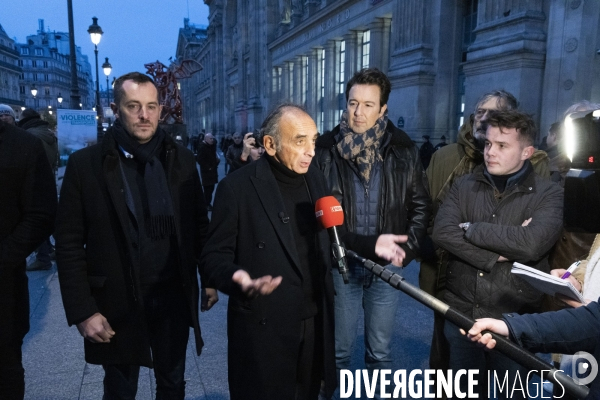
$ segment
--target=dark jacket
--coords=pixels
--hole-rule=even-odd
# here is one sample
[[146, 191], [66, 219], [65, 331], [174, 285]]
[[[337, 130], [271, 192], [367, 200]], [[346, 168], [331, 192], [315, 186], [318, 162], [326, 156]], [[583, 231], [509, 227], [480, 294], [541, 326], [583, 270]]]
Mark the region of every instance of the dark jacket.
[[[573, 354], [580, 351], [584, 351], [593, 355], [596, 361], [600, 360], [600, 305], [596, 302], [591, 302], [588, 306], [540, 314], [519, 315], [515, 314], [505, 314], [503, 318], [508, 326], [511, 339], [532, 352], [548, 353], [553, 352], [565, 354]], [[600, 398], [600, 374], [597, 374], [591, 385], [590, 391], [585, 400], [596, 400]]]
[[217, 168], [220, 161], [216, 151], [216, 142], [210, 145], [203, 141], [198, 145], [198, 152], [196, 158], [197, 161], [200, 166], [201, 180], [203, 186], [208, 186], [215, 185], [218, 181], [218, 170]]
[[[547, 259], [548, 253], [560, 235], [562, 224], [563, 191], [557, 184], [541, 178], [534, 173], [530, 163], [526, 160], [526, 168], [522, 177], [514, 183], [509, 182], [501, 195], [484, 174], [484, 166], [477, 167], [473, 173], [457, 179], [444, 200], [435, 219], [433, 234], [433, 241], [451, 254], [448, 265], [445, 301], [473, 318], [494, 317], [498, 319], [503, 312], [519, 312], [538, 311], [542, 294], [510, 272], [513, 260], [548, 273], [549, 267]], [[465, 233], [459, 224], [470, 221], [470, 226]], [[511, 262], [496, 262], [501, 254]], [[523, 227], [521, 223], [532, 217], [528, 226]]]
[[58, 153], [58, 141], [56, 136], [49, 126], [48, 122], [44, 121], [39, 117], [29, 117], [19, 121], [19, 127], [26, 130], [31, 133], [42, 141], [49, 162], [53, 171], [57, 167], [59, 154]]
[[244, 146], [243, 142], [237, 145], [235, 143], [229, 146], [226, 153], [226, 161], [230, 166], [230, 170], [229, 168], [228, 174], [244, 166], [249, 164], [251, 162], [251, 158], [249, 156], [245, 162], [240, 158], [243, 151]]
[[[386, 129], [391, 136], [388, 144], [383, 151], [383, 168], [380, 174], [381, 181], [377, 222], [377, 235], [389, 233], [408, 235], [408, 241], [400, 246], [406, 251], [405, 266], [419, 254], [419, 243], [426, 232], [431, 210], [431, 202], [427, 187], [428, 183], [419, 156], [419, 151], [407, 134], [388, 121]], [[318, 138], [316, 146], [316, 153], [312, 163], [324, 172], [331, 194], [339, 200], [345, 212], [344, 226], [348, 232], [356, 232], [356, 206], [357, 202], [354, 184], [354, 171], [347, 160], [343, 159], [338, 152], [335, 138], [339, 131], [339, 124], [329, 133]], [[356, 246], [346, 242], [351, 249]], [[356, 245], [360, 241], [355, 239]], [[385, 261], [373, 260], [381, 263]]]
[[[284, 209], [284, 201], [278, 189], [278, 185], [267, 159], [262, 158], [223, 179], [217, 188], [208, 239], [202, 256], [203, 282], [229, 295], [228, 314], [228, 351], [229, 385], [232, 399], [277, 399], [286, 400], [295, 398], [296, 366], [299, 351], [301, 318], [303, 312], [304, 296], [301, 286], [302, 275], [292, 229], [280, 215]], [[319, 291], [322, 303], [315, 325], [321, 329], [316, 333], [322, 337], [323, 348], [319, 352], [323, 355], [327, 398], [336, 387], [333, 328], [333, 285], [330, 261], [330, 244], [327, 232], [323, 228], [318, 235], [318, 259], [322, 267]], [[232, 281], [232, 274], [239, 269], [244, 269], [254, 278], [270, 275], [283, 277], [282, 283], [272, 294], [251, 299], [247, 298]], [[313, 202], [328, 194], [322, 174], [314, 168], [310, 168], [305, 177]]]
[[[132, 236], [128, 234], [130, 221], [124, 193], [124, 184], [120, 167], [118, 147], [110, 129], [101, 143], [78, 151], [70, 156], [62, 185], [55, 237], [60, 286], [67, 320], [70, 325], [78, 323], [98, 312], [105, 316], [116, 334], [109, 344], [96, 344], [85, 340], [86, 361], [95, 364], [124, 364], [152, 366], [149, 342], [140, 294], [138, 244]], [[197, 352], [201, 352], [202, 342], [198, 320], [197, 262], [205, 240], [208, 220], [203, 194], [192, 152], [177, 144], [167, 134], [161, 156], [172, 198], [176, 225], [176, 256], [184, 293], [188, 303], [196, 339]]]
[[41, 141], [26, 131], [0, 121], [0, 305], [0, 320], [2, 324], [0, 328], [0, 340], [4, 341], [13, 340], [18, 336], [22, 338], [29, 329], [29, 299], [27, 278], [25, 270], [26, 258], [52, 233], [57, 202], [56, 187]]

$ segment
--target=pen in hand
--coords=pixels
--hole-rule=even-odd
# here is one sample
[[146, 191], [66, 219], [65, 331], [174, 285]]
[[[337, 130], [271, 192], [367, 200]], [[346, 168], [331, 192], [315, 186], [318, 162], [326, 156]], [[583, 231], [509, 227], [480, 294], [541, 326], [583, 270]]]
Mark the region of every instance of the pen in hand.
[[577, 261], [573, 263], [561, 277], [561, 279], [567, 279], [577, 268], [581, 262], [582, 261]]

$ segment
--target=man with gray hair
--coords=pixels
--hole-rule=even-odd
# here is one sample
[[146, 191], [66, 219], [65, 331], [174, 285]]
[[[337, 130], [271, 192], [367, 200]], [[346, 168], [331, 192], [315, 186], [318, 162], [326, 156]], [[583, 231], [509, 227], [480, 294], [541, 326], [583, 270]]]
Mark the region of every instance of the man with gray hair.
[[217, 188], [207, 242], [201, 258], [203, 282], [229, 295], [228, 314], [228, 357], [229, 387], [232, 400], [295, 399], [317, 399], [323, 379], [325, 395], [329, 398], [336, 386], [333, 325], [333, 287], [328, 233], [318, 226], [315, 216], [315, 201], [329, 194], [322, 172], [311, 166], [318, 134], [314, 121], [300, 106], [285, 104], [276, 108], [265, 120], [261, 128], [261, 134], [266, 152], [264, 156], [222, 180]]

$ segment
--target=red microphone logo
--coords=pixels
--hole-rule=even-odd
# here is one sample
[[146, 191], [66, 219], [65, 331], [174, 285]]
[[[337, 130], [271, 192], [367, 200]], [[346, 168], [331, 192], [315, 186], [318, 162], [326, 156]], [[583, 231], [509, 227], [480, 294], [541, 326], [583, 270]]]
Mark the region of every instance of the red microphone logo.
[[344, 221], [344, 215], [343, 210], [340, 204], [336, 198], [332, 196], [328, 196], [317, 200], [315, 207], [315, 214], [317, 218], [323, 227], [327, 229], [328, 228], [342, 225]]

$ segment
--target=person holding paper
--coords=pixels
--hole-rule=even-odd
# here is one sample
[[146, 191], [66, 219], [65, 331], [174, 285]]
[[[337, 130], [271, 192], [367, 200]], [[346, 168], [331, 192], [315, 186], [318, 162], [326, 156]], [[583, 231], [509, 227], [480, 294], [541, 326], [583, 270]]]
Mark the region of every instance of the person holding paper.
[[[490, 112], [483, 155], [485, 163], [471, 173], [456, 180], [441, 206], [435, 220], [432, 238], [436, 244], [450, 253], [447, 272], [447, 292], [444, 299], [449, 305], [473, 318], [499, 317], [506, 312], [534, 312], [539, 310], [542, 294], [517, 277], [511, 275], [512, 262], [516, 261], [544, 271], [550, 270], [546, 256], [559, 237], [562, 226], [563, 191], [558, 185], [536, 175], [529, 159], [534, 151], [535, 125], [529, 116], [516, 110]], [[520, 366], [501, 354], [487, 354], [460, 334], [456, 325], [445, 323], [444, 333], [450, 344], [450, 366], [451, 370], [468, 369], [493, 370], [503, 377], [507, 371], [509, 381], [513, 381], [518, 370], [525, 377], [526, 371]], [[485, 380], [478, 385], [483, 397], [487, 397]], [[466, 390], [466, 379], [461, 384], [461, 390]]]

